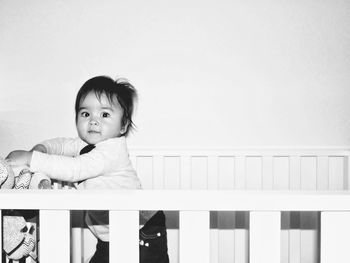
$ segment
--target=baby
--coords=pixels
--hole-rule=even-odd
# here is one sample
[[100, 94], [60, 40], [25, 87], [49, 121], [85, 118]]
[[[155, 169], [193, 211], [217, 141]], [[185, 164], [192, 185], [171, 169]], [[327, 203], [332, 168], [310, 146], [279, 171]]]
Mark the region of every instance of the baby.
[[[75, 120], [79, 138], [58, 138], [45, 141], [37, 145], [30, 151], [17, 150], [12, 152], [6, 157], [11, 166], [21, 166], [26, 165], [30, 167], [31, 172], [40, 172], [46, 174], [52, 179], [71, 182], [75, 183], [78, 189], [140, 189], [141, 185], [129, 158], [126, 142], [126, 137], [134, 127], [132, 119], [135, 101], [137, 97], [136, 91], [132, 85], [126, 81], [120, 79], [114, 80], [106, 76], [97, 76], [85, 82], [77, 94], [75, 105]], [[100, 262], [109, 262], [109, 240], [108, 211], [88, 211], [86, 215], [85, 220], [89, 228], [98, 240], [96, 251], [89, 263]], [[144, 214], [152, 218], [151, 222], [160, 221], [165, 228], [163, 212], [159, 211], [155, 216], [153, 212]]]

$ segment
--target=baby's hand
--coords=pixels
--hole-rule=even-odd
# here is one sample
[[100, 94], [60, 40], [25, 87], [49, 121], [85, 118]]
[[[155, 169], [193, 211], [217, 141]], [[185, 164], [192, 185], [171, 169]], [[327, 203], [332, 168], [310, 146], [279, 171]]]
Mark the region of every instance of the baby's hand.
[[17, 166], [29, 166], [31, 161], [32, 156], [32, 152], [21, 150], [15, 150], [17, 151], [12, 151], [6, 158], [7, 162], [12, 166], [16, 167]]
[[43, 179], [39, 182], [38, 187], [40, 189], [51, 189], [51, 182], [47, 179]]

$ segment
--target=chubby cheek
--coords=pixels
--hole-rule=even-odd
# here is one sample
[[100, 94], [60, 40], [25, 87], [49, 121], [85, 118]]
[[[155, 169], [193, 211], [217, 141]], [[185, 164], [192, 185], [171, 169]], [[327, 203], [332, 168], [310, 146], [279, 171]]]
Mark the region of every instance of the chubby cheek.
[[87, 128], [87, 123], [83, 121], [79, 121], [76, 123], [76, 127], [79, 134], [86, 132]]

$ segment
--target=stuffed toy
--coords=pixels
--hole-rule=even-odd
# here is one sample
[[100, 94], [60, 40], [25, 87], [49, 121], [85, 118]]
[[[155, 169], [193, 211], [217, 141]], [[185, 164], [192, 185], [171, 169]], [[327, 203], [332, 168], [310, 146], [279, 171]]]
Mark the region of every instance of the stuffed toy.
[[6, 254], [9, 259], [18, 260], [30, 256], [33, 260], [37, 260], [37, 256], [35, 252], [35, 238], [33, 234], [33, 229], [27, 227], [27, 223], [22, 216], [3, 216], [3, 248]]
[[35, 174], [31, 172], [28, 167], [12, 167], [8, 164], [6, 160], [0, 158], [0, 189], [51, 189], [51, 180], [45, 174], [36, 172]]
[[[23, 216], [19, 215], [8, 215], [3, 217], [3, 248], [6, 254], [9, 259], [18, 260], [30, 256], [35, 262], [37, 257], [35, 252], [36, 240], [33, 234], [33, 229], [28, 229], [27, 225], [31, 223], [26, 222]], [[32, 173], [28, 167], [11, 167], [6, 160], [0, 158], [0, 189], [51, 189], [51, 181], [46, 175], [39, 173]]]

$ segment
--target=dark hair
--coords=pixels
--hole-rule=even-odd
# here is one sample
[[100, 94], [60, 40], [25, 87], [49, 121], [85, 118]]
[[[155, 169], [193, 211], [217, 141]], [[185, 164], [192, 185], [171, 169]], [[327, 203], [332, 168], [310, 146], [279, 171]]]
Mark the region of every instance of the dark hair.
[[132, 117], [134, 109], [134, 105], [137, 99], [137, 92], [135, 88], [125, 79], [118, 79], [114, 80], [107, 76], [98, 76], [90, 79], [85, 82], [78, 92], [75, 103], [75, 120], [77, 121], [80, 104], [90, 92], [94, 92], [97, 98], [100, 99], [102, 94], [105, 94], [110, 102], [112, 103], [115, 95], [117, 99], [123, 110], [122, 123], [122, 127], [126, 127], [126, 131], [123, 135], [127, 136], [130, 130], [135, 129], [135, 125], [132, 120]]

